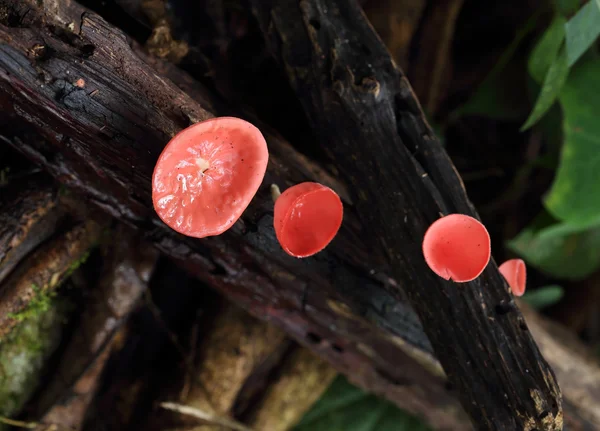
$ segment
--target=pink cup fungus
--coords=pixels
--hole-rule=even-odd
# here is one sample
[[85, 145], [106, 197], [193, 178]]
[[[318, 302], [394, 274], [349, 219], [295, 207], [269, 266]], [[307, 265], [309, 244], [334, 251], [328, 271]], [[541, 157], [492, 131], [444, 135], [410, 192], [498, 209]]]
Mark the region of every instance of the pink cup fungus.
[[422, 247], [425, 260], [434, 273], [447, 280], [458, 282], [468, 282], [478, 277], [488, 264], [491, 254], [491, 241], [487, 230], [479, 221], [469, 216], [461, 214], [452, 214], [436, 220], [427, 230], [424, 237]]
[[274, 227], [277, 239], [282, 247], [289, 255], [300, 258], [313, 255], [324, 249], [336, 235], [341, 225], [343, 217], [343, 205], [338, 195], [330, 188], [314, 182], [306, 182], [291, 187], [284, 191], [280, 196], [276, 198], [274, 212]]
[[520, 259], [512, 259], [505, 262], [498, 267], [499, 271], [504, 277], [509, 285], [514, 296], [520, 297], [525, 293], [526, 287], [526, 266], [524, 261]]
[[231, 227], [239, 218], [255, 195], [264, 177], [268, 161], [268, 151], [266, 142], [260, 131], [253, 125], [241, 119], [230, 117], [220, 117], [197, 123], [179, 132], [165, 147], [158, 160], [154, 170], [152, 182], [152, 197], [155, 210], [163, 222], [176, 231], [185, 235], [198, 238], [219, 235]]

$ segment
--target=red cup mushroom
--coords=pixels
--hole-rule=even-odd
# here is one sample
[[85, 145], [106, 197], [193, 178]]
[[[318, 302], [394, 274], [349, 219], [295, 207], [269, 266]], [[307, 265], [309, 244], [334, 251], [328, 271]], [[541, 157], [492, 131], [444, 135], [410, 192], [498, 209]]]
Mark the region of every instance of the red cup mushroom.
[[266, 142], [260, 131], [253, 125], [241, 119], [230, 117], [220, 117], [197, 123], [181, 131], [166, 145], [157, 162], [152, 178], [152, 196], [155, 210], [163, 222], [176, 231], [185, 235], [198, 238], [219, 235], [231, 227], [240, 217], [256, 193], [265, 175], [268, 159], [268, 151]]
[[526, 287], [526, 267], [525, 262], [521, 259], [512, 259], [505, 262], [497, 268], [504, 277], [509, 285], [514, 296], [520, 297], [525, 293]]
[[305, 182], [289, 188], [276, 198], [274, 212], [274, 227], [277, 239], [284, 250], [292, 256], [300, 258], [311, 256], [324, 249], [336, 235], [341, 225], [343, 217], [343, 205], [338, 195], [330, 188], [314, 182]]
[[488, 264], [491, 254], [491, 241], [487, 230], [479, 221], [469, 216], [461, 214], [452, 214], [436, 220], [427, 230], [424, 237], [422, 247], [425, 260], [434, 273], [445, 279], [457, 282], [468, 282], [478, 277]]

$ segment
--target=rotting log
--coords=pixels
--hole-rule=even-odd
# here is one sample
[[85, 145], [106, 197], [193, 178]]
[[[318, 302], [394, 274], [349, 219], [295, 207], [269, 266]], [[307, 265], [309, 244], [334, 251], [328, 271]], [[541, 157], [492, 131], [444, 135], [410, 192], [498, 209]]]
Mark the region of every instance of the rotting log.
[[0, 283], [27, 254], [52, 235], [56, 229], [61, 213], [57, 205], [57, 190], [53, 185], [44, 175], [35, 175], [24, 181], [12, 182], [0, 187]]
[[26, 318], [31, 306], [39, 306], [44, 297], [48, 298], [52, 291], [64, 281], [81, 262], [89, 251], [96, 243], [101, 233], [101, 227], [92, 219], [75, 226], [69, 230], [52, 238], [43, 244], [19, 264], [0, 286], [0, 339], [7, 335], [18, 323]]
[[139, 302], [153, 271], [158, 254], [154, 248], [149, 247], [132, 235], [130, 227], [118, 226], [113, 233], [119, 240], [101, 246], [101, 252], [104, 257], [102, 276], [87, 298], [78, 326], [72, 334], [57, 366], [51, 373], [52, 377], [28, 412], [37, 418], [42, 418], [39, 422], [48, 426], [52, 424], [67, 429], [81, 429], [87, 407], [93, 398], [98, 379], [110, 352], [110, 346], [117, 332], [131, 311]]
[[492, 260], [477, 280], [459, 285], [436, 276], [427, 266], [422, 256], [421, 243], [426, 229], [443, 214], [460, 213], [477, 216], [456, 170], [428, 123], [407, 79], [392, 59], [355, 0], [252, 0], [253, 9], [272, 53], [279, 62], [303, 107], [313, 131], [338, 168], [341, 179], [351, 186], [352, 198], [366, 235], [378, 239], [392, 267], [391, 274], [399, 286], [385, 286], [394, 297], [403, 298], [402, 289], [418, 315], [449, 380], [456, 388], [461, 403], [477, 429], [502, 430], [561, 430], [563, 426], [561, 393], [552, 370], [538, 349], [517, 306], [513, 302], [505, 281]]
[[431, 349], [411, 308], [388, 295], [382, 285], [392, 282], [381, 273], [383, 262], [376, 248], [366, 247], [352, 207], [348, 204], [344, 226], [328, 250], [311, 259], [299, 260], [287, 256], [278, 246], [272, 227], [272, 203], [268, 187], [272, 182], [285, 186], [309, 179], [328, 178], [326, 172], [298, 155], [279, 138], [267, 136], [271, 157], [265, 184], [239, 223], [224, 235], [199, 241], [177, 235], [155, 219], [150, 198], [150, 179], [156, 158], [170, 137], [184, 126], [211, 116], [202, 106], [134, 55], [124, 35], [94, 14], [77, 9], [72, 2], [54, 2], [43, 10], [37, 2], [4, 0], [0, 38], [0, 103], [4, 139], [60, 180], [115, 217], [142, 230], [155, 245], [194, 274], [260, 318], [269, 319], [363, 387], [384, 396], [442, 429], [464, 429], [466, 422], [451, 391], [446, 390], [444, 379], [432, 374], [420, 363], [422, 357], [432, 357]]
[[[364, 233], [352, 207], [348, 206], [348, 218], [339, 236], [327, 251], [313, 259], [298, 261], [287, 257], [278, 247], [272, 231], [272, 206], [267, 189], [270, 183], [288, 184], [315, 177], [307, 174], [319, 168], [301, 166], [282, 149], [280, 158], [272, 157], [266, 182], [240, 223], [220, 237], [200, 241], [183, 238], [165, 229], [153, 215], [149, 193], [150, 176], [157, 155], [173, 133], [193, 122], [209, 117], [211, 113], [159, 75], [133, 54], [125, 37], [94, 14], [84, 13], [70, 2], [53, 2], [44, 15], [37, 2], [3, 0], [4, 24], [0, 29], [0, 96], [1, 118], [11, 125], [2, 132], [12, 144], [63, 182], [79, 191], [110, 214], [139, 228], [164, 252], [259, 317], [270, 319], [351, 377], [353, 381], [424, 417], [439, 429], [463, 429], [467, 426], [452, 393], [445, 388], [443, 374], [430, 371], [426, 364], [434, 363], [431, 348], [415, 316], [398, 290], [390, 290], [395, 281], [378, 275], [386, 266], [379, 250]], [[278, 152], [277, 140], [268, 139], [272, 153]], [[525, 352], [534, 344], [526, 339]], [[549, 410], [551, 419], [558, 411]]]
[[337, 374], [331, 366], [306, 349], [297, 349], [283, 361], [280, 375], [277, 380], [270, 384], [260, 403], [254, 410], [249, 421], [252, 429], [259, 430], [284, 431], [290, 430], [300, 421], [303, 416], [325, 391], [332, 382]]
[[245, 383], [260, 365], [272, 356], [281, 357], [290, 344], [283, 332], [274, 326], [258, 320], [233, 305], [228, 305], [219, 314], [211, 326], [211, 331], [203, 338], [194, 372], [195, 378], [191, 379], [191, 390], [184, 399], [187, 405], [220, 415], [231, 415], [235, 403]]

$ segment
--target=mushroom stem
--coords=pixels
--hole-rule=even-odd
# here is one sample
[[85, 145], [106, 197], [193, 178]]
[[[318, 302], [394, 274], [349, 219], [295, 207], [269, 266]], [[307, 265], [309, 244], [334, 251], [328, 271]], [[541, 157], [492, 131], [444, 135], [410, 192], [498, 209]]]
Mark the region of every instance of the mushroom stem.
[[270, 188], [272, 200], [274, 202], [278, 199], [281, 194], [281, 192], [279, 186], [276, 184], [272, 184]]

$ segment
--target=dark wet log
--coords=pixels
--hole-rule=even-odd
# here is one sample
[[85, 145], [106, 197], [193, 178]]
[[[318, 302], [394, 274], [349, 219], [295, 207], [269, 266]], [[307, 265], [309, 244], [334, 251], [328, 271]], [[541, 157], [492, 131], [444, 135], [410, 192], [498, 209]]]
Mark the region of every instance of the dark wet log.
[[181, 128], [213, 115], [204, 108], [212, 105], [193, 99], [135, 55], [123, 34], [92, 13], [84, 13], [72, 2], [48, 2], [43, 14], [37, 1], [3, 0], [3, 24], [0, 28], [0, 118], [5, 126], [3, 134], [14, 147], [114, 217], [139, 228], [149, 240], [177, 262], [257, 316], [271, 321], [327, 360], [356, 383], [425, 418], [432, 425], [458, 430], [468, 426], [452, 392], [445, 389], [443, 376], [430, 373], [422, 358], [432, 358], [431, 348], [412, 309], [385, 291], [384, 285], [393, 282], [382, 272], [386, 264], [378, 248], [369, 247], [351, 205], [347, 203], [344, 226], [328, 250], [311, 259], [298, 260], [285, 255], [274, 238], [270, 183], [276, 183], [283, 187], [309, 179], [318, 179], [345, 195], [344, 189], [323, 169], [293, 151], [280, 137], [266, 133], [271, 156], [266, 179], [252, 205], [230, 231], [218, 237], [196, 240], [176, 235], [156, 219], [150, 197], [150, 179], [155, 161], [168, 139]]
[[[441, 214], [462, 213], [477, 217], [454, 166], [428, 124], [407, 79], [393, 61], [385, 47], [366, 19], [356, 0], [252, 0], [255, 13], [273, 54], [280, 63], [303, 106], [315, 135], [335, 162], [342, 179], [351, 185], [352, 198], [366, 235], [378, 239], [392, 266], [392, 275], [408, 296], [419, 317], [450, 382], [456, 387], [461, 403], [477, 429], [502, 430], [528, 429], [559, 430], [563, 425], [561, 394], [554, 374], [536, 345], [519, 310], [512, 301], [506, 284], [493, 261], [477, 280], [459, 285], [436, 276], [425, 264], [421, 250], [421, 241], [426, 230]], [[402, 298], [400, 287], [386, 286], [393, 297]]]

